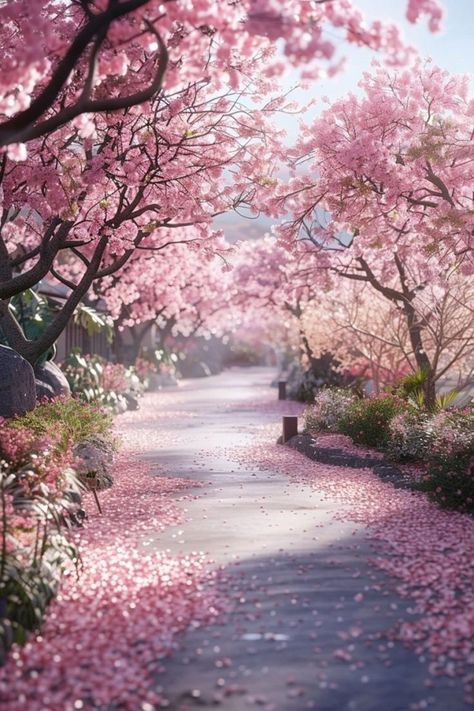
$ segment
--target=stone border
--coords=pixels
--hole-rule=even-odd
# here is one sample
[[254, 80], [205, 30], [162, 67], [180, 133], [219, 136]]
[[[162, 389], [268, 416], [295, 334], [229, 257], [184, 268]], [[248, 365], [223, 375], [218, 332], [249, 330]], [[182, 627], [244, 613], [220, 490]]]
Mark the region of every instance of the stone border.
[[417, 483], [412, 477], [395, 464], [384, 458], [378, 458], [354, 454], [341, 449], [317, 446], [313, 437], [308, 433], [299, 434], [287, 441], [285, 445], [300, 452], [310, 459], [329, 465], [352, 468], [369, 468], [385, 482], [392, 483], [395, 488], [412, 489], [417, 489]]

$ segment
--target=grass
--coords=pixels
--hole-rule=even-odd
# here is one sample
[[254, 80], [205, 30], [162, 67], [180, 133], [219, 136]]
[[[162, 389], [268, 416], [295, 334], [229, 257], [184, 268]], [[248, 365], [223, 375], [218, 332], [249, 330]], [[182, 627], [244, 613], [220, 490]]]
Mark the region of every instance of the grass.
[[53, 401], [38, 405], [34, 410], [14, 419], [9, 422], [9, 426], [13, 428], [27, 428], [40, 436], [44, 435], [52, 437], [57, 443], [58, 449], [64, 451], [80, 442], [97, 435], [110, 436], [113, 420], [112, 416], [96, 406], [74, 398], [58, 398]]

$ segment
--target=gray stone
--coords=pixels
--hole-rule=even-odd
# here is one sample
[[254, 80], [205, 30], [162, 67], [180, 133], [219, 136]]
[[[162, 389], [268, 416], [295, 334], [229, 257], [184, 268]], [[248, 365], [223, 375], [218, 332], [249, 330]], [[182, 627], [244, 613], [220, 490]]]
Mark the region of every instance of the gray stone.
[[127, 405], [127, 409], [130, 410], [134, 411], [139, 409], [139, 402], [137, 397], [130, 393], [125, 393], [124, 396]]
[[149, 379], [148, 390], [152, 392], [156, 391], [164, 387], [172, 387], [177, 385], [178, 381], [176, 377], [171, 374], [167, 374], [151, 373]]
[[286, 444], [291, 447], [303, 453], [310, 458], [326, 464], [337, 466], [344, 466], [352, 468], [365, 468], [379, 465], [381, 462], [380, 458], [349, 453], [345, 450], [334, 448], [316, 446], [313, 437], [309, 434], [300, 434], [290, 439]]
[[35, 379], [36, 387], [36, 399], [38, 403], [45, 401], [50, 401], [54, 399], [56, 395], [53, 389], [50, 385], [39, 379]]
[[111, 442], [104, 438], [97, 435], [80, 443], [74, 448], [74, 454], [76, 458], [75, 470], [83, 483], [89, 488], [93, 488], [100, 490], [110, 488], [113, 484], [112, 470], [113, 470], [115, 448]]
[[208, 377], [212, 374], [210, 369], [208, 365], [201, 361], [195, 361], [187, 359], [179, 363], [179, 369], [184, 378], [199, 378]]
[[30, 363], [9, 347], [4, 346], [0, 346], [0, 416], [8, 418], [24, 414], [29, 411], [34, 409], [36, 402], [36, 392], [34, 372], [33, 368]]
[[[306, 432], [293, 437], [286, 442], [286, 446], [295, 449], [309, 458], [328, 465], [352, 468], [372, 468], [373, 472], [384, 481], [391, 483], [397, 488], [412, 489], [416, 487], [416, 483], [409, 474], [405, 474], [400, 468], [388, 461], [374, 457], [349, 453], [341, 449], [326, 447], [320, 447], [315, 445], [313, 437]], [[278, 444], [282, 444], [282, 438], [277, 439]]]
[[67, 396], [71, 394], [70, 388], [67, 379], [58, 366], [53, 361], [48, 361], [43, 364], [36, 365], [34, 369], [36, 379], [37, 399], [40, 400], [45, 398], [50, 400], [56, 397]]

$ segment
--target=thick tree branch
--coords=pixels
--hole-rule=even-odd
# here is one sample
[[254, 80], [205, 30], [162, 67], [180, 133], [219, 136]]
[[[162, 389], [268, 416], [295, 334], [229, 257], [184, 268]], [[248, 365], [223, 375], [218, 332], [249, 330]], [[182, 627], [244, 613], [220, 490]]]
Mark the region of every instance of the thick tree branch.
[[100, 266], [108, 242], [107, 237], [101, 237], [89, 266], [78, 283], [53, 321], [45, 330], [36, 342], [28, 342], [28, 346], [25, 350], [27, 359], [33, 363], [45, 352], [52, 346], [65, 328], [72, 317], [75, 310], [89, 289]]
[[34, 286], [47, 275], [62, 244], [66, 238], [73, 225], [70, 221], [61, 222], [60, 218], [54, 218], [46, 230], [40, 250], [38, 260], [32, 268], [18, 275], [6, 279], [0, 283], [0, 299], [7, 299]]
[[[26, 142], [52, 132], [83, 113], [114, 111], [134, 106], [150, 99], [160, 90], [168, 62], [168, 53], [165, 45], [159, 34], [149, 22], [146, 27], [156, 36], [159, 48], [158, 65], [153, 79], [147, 88], [123, 97], [106, 98], [94, 100], [90, 98], [96, 54], [112, 22], [147, 4], [150, 0], [127, 0], [122, 2], [110, 1], [106, 10], [99, 14], [90, 16], [87, 23], [79, 33], [58, 65], [49, 83], [32, 102], [29, 107], [0, 125], [0, 146], [18, 142]], [[54, 104], [72, 72], [89, 44], [95, 40], [95, 44], [91, 52], [89, 68], [83, 91], [75, 104], [61, 109], [58, 113], [44, 120], [39, 120]]]

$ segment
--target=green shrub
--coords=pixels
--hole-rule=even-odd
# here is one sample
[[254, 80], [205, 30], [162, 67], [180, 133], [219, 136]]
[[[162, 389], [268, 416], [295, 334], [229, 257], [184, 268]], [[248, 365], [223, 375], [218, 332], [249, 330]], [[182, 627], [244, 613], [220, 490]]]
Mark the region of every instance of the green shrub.
[[474, 461], [474, 445], [465, 452], [439, 458], [430, 464], [428, 477], [419, 485], [420, 489], [427, 492], [430, 498], [443, 508], [453, 508], [468, 513], [474, 513], [474, 471], [470, 469], [471, 461]]
[[390, 438], [390, 424], [393, 418], [407, 409], [407, 404], [395, 396], [386, 396], [362, 399], [354, 401], [339, 422], [339, 432], [349, 436], [356, 443], [376, 448], [385, 448]]
[[465, 512], [474, 513], [474, 472], [470, 468], [471, 462], [474, 462], [474, 413], [472, 408], [464, 408], [448, 412], [439, 413], [431, 418], [429, 425], [429, 429], [433, 438], [432, 445], [428, 454], [428, 476], [420, 487], [429, 493], [430, 498], [438, 503], [442, 507], [458, 509]]
[[431, 426], [431, 418], [428, 413], [411, 409], [395, 415], [391, 420], [389, 424], [389, 435], [385, 445], [385, 449], [389, 457], [395, 461], [406, 462], [424, 460], [426, 459], [435, 438], [435, 435]]
[[106, 407], [116, 414], [127, 410], [130, 398], [137, 399], [145, 390], [146, 382], [142, 382], [133, 367], [127, 368], [122, 364], [110, 362], [98, 355], [82, 355], [78, 352], [73, 352], [69, 356], [63, 369], [73, 394], [87, 402]]
[[97, 435], [109, 435], [112, 425], [112, 416], [95, 405], [73, 398], [58, 398], [50, 402], [39, 405], [32, 411], [22, 416], [9, 421], [8, 426], [15, 428], [26, 428], [38, 436], [48, 436], [55, 442], [60, 449], [64, 451], [81, 442]]

